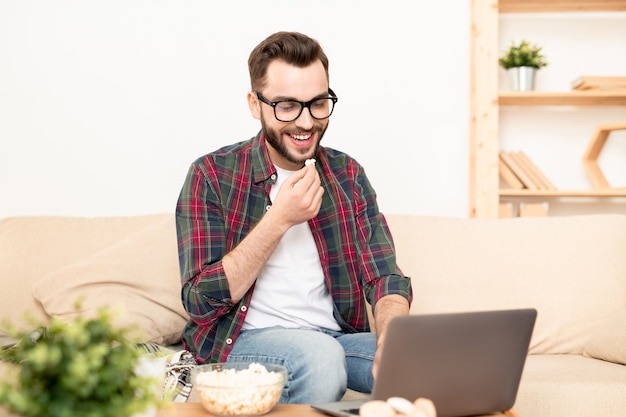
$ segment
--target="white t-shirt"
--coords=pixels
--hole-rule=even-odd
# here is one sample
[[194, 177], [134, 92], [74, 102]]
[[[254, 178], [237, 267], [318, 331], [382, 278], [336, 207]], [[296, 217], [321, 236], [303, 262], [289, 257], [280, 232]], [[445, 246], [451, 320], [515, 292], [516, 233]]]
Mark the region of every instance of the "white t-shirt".
[[[275, 326], [290, 328], [325, 328], [335, 330], [341, 330], [333, 316], [333, 303], [324, 281], [324, 276], [318, 252], [308, 223], [305, 222], [291, 227], [285, 234], [261, 271], [256, 281], [254, 292], [246, 316], [243, 329], [265, 328]], [[270, 191], [270, 198], [273, 202], [280, 186], [294, 172], [277, 168], [277, 181]]]

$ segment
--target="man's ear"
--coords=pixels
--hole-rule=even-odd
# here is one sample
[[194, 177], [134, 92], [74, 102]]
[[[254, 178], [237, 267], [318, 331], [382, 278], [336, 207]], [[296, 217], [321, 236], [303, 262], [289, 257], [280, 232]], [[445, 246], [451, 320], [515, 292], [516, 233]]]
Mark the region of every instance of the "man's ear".
[[260, 120], [261, 118], [261, 112], [260, 107], [262, 104], [258, 99], [255, 93], [251, 91], [247, 93], [247, 99], [250, 112], [253, 118]]

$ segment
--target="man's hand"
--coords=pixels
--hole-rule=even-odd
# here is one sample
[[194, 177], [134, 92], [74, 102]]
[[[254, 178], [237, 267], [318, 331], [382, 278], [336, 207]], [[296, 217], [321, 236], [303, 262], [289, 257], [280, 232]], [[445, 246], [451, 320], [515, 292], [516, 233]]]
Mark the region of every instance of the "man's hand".
[[324, 191], [321, 185], [321, 181], [318, 173], [314, 165], [306, 166], [292, 174], [281, 186], [275, 198], [271, 210], [276, 220], [280, 220], [286, 222], [288, 227], [305, 222], [317, 215], [321, 206]]

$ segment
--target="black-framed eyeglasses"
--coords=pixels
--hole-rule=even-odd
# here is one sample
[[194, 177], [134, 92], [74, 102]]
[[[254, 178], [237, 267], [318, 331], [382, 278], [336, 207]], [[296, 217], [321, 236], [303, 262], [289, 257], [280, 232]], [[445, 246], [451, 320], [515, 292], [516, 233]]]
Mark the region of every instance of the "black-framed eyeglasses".
[[329, 87], [328, 91], [329, 97], [320, 97], [304, 102], [293, 100], [287, 100], [271, 101], [265, 97], [259, 92], [255, 92], [259, 100], [273, 108], [275, 117], [278, 121], [287, 122], [291, 122], [299, 118], [304, 108], [308, 108], [311, 116], [315, 119], [322, 120], [330, 117], [334, 109], [335, 104], [338, 100], [336, 94]]

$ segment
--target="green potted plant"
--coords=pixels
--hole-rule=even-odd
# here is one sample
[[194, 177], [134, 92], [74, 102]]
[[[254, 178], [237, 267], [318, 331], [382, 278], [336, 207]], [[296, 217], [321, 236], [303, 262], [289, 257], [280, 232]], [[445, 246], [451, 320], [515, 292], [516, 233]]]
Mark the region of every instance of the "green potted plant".
[[546, 58], [542, 53], [542, 47], [531, 44], [527, 41], [523, 40], [518, 44], [512, 43], [502, 56], [499, 59], [500, 66], [508, 72], [510, 86], [512, 90], [523, 91], [534, 90], [535, 75], [537, 70], [548, 65]]
[[26, 417], [128, 417], [155, 409], [162, 403], [161, 388], [162, 378], [140, 372], [143, 352], [128, 340], [132, 328], [116, 328], [109, 313], [102, 309], [97, 317], [91, 318], [78, 317], [68, 324], [54, 318], [47, 324], [25, 332], [11, 328], [11, 335], [18, 341], [13, 347], [0, 351], [0, 359], [10, 363], [10, 372], [3, 373], [0, 383], [0, 406], [17, 415]]

